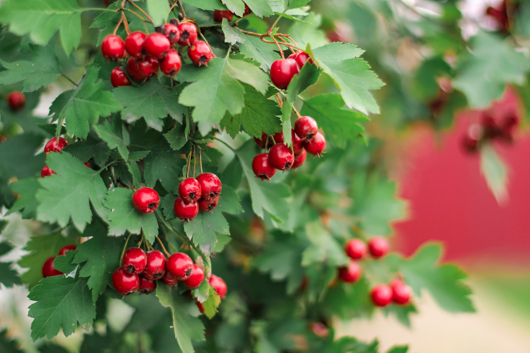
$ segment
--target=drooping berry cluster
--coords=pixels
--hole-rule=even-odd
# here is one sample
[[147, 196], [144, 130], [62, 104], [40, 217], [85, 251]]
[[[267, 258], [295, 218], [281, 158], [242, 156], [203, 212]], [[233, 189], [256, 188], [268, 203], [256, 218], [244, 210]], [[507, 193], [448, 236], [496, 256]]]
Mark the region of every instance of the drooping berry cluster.
[[379, 237], [372, 237], [366, 245], [361, 239], [350, 239], [345, 245], [344, 249], [346, 254], [351, 260], [347, 266], [339, 268], [338, 271], [339, 278], [346, 283], [355, 283], [361, 278], [361, 268], [357, 262], [365, 257], [365, 256], [368, 251], [375, 260], [384, 257], [388, 252], [389, 246], [385, 238]]
[[26, 99], [23, 93], [22, 93], [18, 91], [13, 91], [7, 96], [7, 100], [9, 105], [12, 110], [17, 111], [23, 109], [26, 103]]
[[183, 221], [189, 222], [190, 221], [197, 216], [199, 209], [204, 212], [212, 211], [218, 204], [220, 194], [222, 190], [222, 184], [219, 178], [214, 173], [202, 173], [195, 178], [188, 177], [179, 184], [179, 197], [175, 200], [174, 209], [176, 216]]
[[310, 58], [308, 54], [302, 51], [297, 51], [285, 59], [281, 59], [274, 61], [271, 66], [270, 73], [271, 80], [276, 87], [283, 90], [287, 89], [293, 77], [299, 73], [304, 64], [308, 61], [312, 64], [314, 62]]
[[[44, 278], [63, 274], [64, 273], [54, 268], [53, 264], [55, 259], [56, 259], [56, 256], [52, 256], [47, 259], [44, 263], [42, 267], [42, 274]], [[61, 248], [58, 253], [58, 256], [62, 256], [66, 254], [67, 251], [76, 250], [76, 245], [66, 245]]]
[[[214, 22], [221, 23], [223, 19], [227, 19], [228, 23], [232, 21], [234, 16], [238, 17], [231, 11], [229, 10], [214, 10], [213, 18]], [[243, 17], [248, 15], [252, 12], [249, 7], [245, 3], [245, 10], [243, 14]]]
[[515, 130], [519, 124], [519, 116], [512, 114], [500, 118], [496, 118], [488, 112], [483, 112], [479, 123], [473, 124], [469, 127], [464, 136], [462, 141], [463, 147], [466, 152], [472, 153], [477, 152], [484, 143], [496, 140], [507, 143], [511, 143], [513, 140]]

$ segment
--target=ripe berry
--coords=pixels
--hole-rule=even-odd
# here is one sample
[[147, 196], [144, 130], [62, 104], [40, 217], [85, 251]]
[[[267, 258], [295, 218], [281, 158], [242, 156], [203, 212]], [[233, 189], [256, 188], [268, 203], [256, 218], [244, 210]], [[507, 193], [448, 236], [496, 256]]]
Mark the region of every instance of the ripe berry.
[[89, 162], [85, 162], [84, 165], [88, 167], [88, 168], [92, 168]]
[[172, 50], [170, 50], [167, 54], [165, 58], [160, 62], [160, 68], [163, 73], [167, 76], [171, 76], [174, 77], [180, 70], [182, 65], [180, 56], [179, 55], [176, 51]]
[[49, 167], [50, 166], [45, 165], [41, 171], [40, 176], [42, 177], [40, 178], [48, 177], [56, 173], [52, 171]]
[[313, 61], [308, 54], [302, 51], [299, 51], [295, 53], [290, 55], [289, 58], [294, 59], [297, 63], [300, 68], [300, 70], [303, 66], [308, 60], [309, 58], [309, 61], [312, 65]]
[[248, 15], [253, 12], [252, 11], [248, 6], [249, 5], [245, 4], [245, 10], [243, 14], [243, 17]]
[[162, 278], [162, 282], [167, 285], [171, 287], [174, 286], [176, 286], [178, 282], [178, 278], [174, 276], [171, 272], [168, 271], [167, 270]]
[[307, 156], [307, 153], [304, 149], [301, 154], [297, 156], [295, 156], [295, 159], [292, 166], [291, 165], [291, 169], [296, 169], [304, 164], [306, 160]]
[[293, 129], [291, 129], [292, 140], [292, 144], [294, 155], [297, 156], [301, 155], [303, 152], [304, 151], [303, 144], [304, 141], [295, 133]]
[[[497, 137], [502, 133], [501, 128], [498, 122], [493, 116], [488, 113], [484, 113], [481, 117], [480, 125], [482, 125], [483, 131], [482, 131], [484, 136], [488, 138], [492, 139]], [[471, 128], [469, 130], [471, 133]]]
[[392, 291], [392, 298], [393, 302], [399, 305], [405, 305], [409, 303], [410, 301], [411, 296], [411, 292], [410, 287], [409, 287], [404, 283], [400, 280], [395, 280], [390, 283], [390, 287]]
[[271, 147], [269, 154], [269, 165], [274, 168], [284, 171], [290, 168], [294, 162], [294, 156], [290, 149], [286, 145], [282, 143], [278, 143]]
[[114, 88], [115, 87], [125, 86], [129, 86], [132, 84], [131, 83], [123, 69], [119, 67], [117, 67], [112, 70], [111, 75], [111, 82]]
[[195, 41], [188, 49], [188, 55], [192, 62], [199, 67], [203, 65], [207, 65], [208, 63], [214, 55], [211, 49], [208, 44], [202, 41]]
[[140, 294], [150, 294], [154, 292], [155, 291], [157, 286], [156, 281], [142, 276], [139, 276], [139, 285], [138, 290]]
[[188, 222], [197, 216], [199, 209], [198, 203], [194, 201], [188, 203], [184, 201], [180, 196], [175, 201], [174, 206], [174, 210], [177, 217], [183, 221]]
[[110, 61], [117, 61], [125, 56], [125, 45], [121, 37], [114, 35], [109, 35], [103, 39], [101, 46], [102, 53], [104, 58]]
[[361, 276], [361, 270], [360, 266], [353, 260], [349, 262], [349, 264], [345, 267], [343, 267], [339, 268], [339, 277], [343, 282], [348, 283], [355, 283]]
[[180, 37], [180, 32], [177, 26], [173, 24], [165, 24], [163, 34], [167, 37], [169, 41], [173, 44], [179, 41]]
[[224, 18], [226, 18], [228, 22], [231, 22], [234, 14], [229, 10], [215, 10], [213, 16], [213, 18], [214, 22], [221, 23]]
[[263, 153], [255, 156], [252, 163], [252, 168], [256, 176], [262, 180], [262, 181], [266, 179], [270, 181], [270, 178], [274, 176], [276, 172], [276, 169], [270, 166], [269, 161], [269, 153]]
[[477, 152], [484, 135], [484, 129], [478, 124], [472, 124], [468, 129], [466, 133], [463, 138], [462, 145], [465, 151], [465, 152], [472, 153]]
[[388, 243], [386, 239], [381, 237], [372, 237], [368, 242], [368, 248], [371, 255], [375, 258], [380, 258], [384, 256], [388, 253], [389, 247]]
[[185, 253], [175, 253], [169, 257], [166, 263], [166, 270], [179, 280], [185, 280], [191, 275], [193, 263], [192, 259]]
[[60, 256], [65, 255], [67, 251], [72, 251], [77, 249], [76, 245], [64, 245], [59, 251], [58, 255]]
[[144, 43], [144, 48], [147, 54], [162, 59], [166, 54], [170, 50], [171, 44], [167, 37], [160, 33], [153, 33], [148, 35]]
[[512, 114], [507, 117], [504, 120], [501, 125], [501, 137], [505, 140], [510, 141], [513, 139], [513, 135], [515, 130], [519, 124], [520, 120], [518, 116]]
[[204, 310], [205, 312], [203, 304], [197, 300], [196, 303], [198, 310], [202, 313], [200, 314], [204, 314]]
[[134, 192], [132, 199], [134, 207], [141, 213], [150, 213], [154, 212], [157, 208], [159, 204], [160, 199], [158, 193], [154, 190], [150, 188], [146, 187], [142, 187]]
[[56, 137], [53, 138], [47, 142], [44, 149], [45, 155], [50, 152], [61, 152], [63, 148], [69, 144], [67, 140], [61, 137], [59, 137], [59, 141], [58, 142]]
[[262, 149], [268, 149], [275, 143], [283, 143], [284, 137], [283, 132], [279, 132], [274, 134], [273, 136], [269, 136], [263, 132], [262, 133], [261, 139], [254, 137], [254, 139], [258, 146]]
[[204, 272], [202, 268], [195, 264], [193, 264], [191, 269], [191, 273], [187, 279], [182, 281], [184, 285], [185, 285], [190, 288], [198, 288], [204, 279]]
[[62, 272], [57, 270], [53, 267], [53, 263], [56, 257], [54, 256], [49, 258], [44, 262], [42, 269], [42, 274], [44, 278], [63, 274]]
[[222, 300], [224, 298], [227, 292], [227, 286], [224, 280], [221, 278], [217, 276], [212, 274], [209, 280], [209, 283], [215, 290]]
[[318, 125], [314, 119], [308, 116], [302, 116], [295, 121], [294, 130], [296, 134], [301, 139], [305, 141], [312, 140], [318, 131]]
[[166, 258], [163, 253], [157, 250], [147, 252], [147, 264], [143, 272], [144, 276], [150, 279], [158, 280], [158, 279], [162, 278], [165, 273], [166, 269]]
[[203, 173], [197, 176], [197, 180], [201, 186], [201, 199], [208, 200], [217, 196], [221, 193], [222, 189], [222, 184], [219, 178], [215, 174], [211, 173]]
[[144, 43], [146, 39], [146, 35], [143, 32], [137, 31], [128, 35], [125, 41], [125, 48], [128, 53], [131, 57], [140, 57], [146, 54], [144, 48]]
[[316, 156], [320, 157], [322, 154], [326, 146], [326, 141], [323, 135], [319, 132], [317, 132], [313, 139], [304, 142], [304, 147], [307, 152], [315, 156]]
[[187, 202], [194, 201], [198, 200], [201, 196], [202, 192], [200, 183], [194, 178], [187, 178], [179, 184], [178, 192], [180, 197]]
[[373, 304], [380, 307], [384, 307], [391, 303], [392, 297], [392, 291], [390, 287], [386, 285], [382, 284], [377, 286], [373, 288], [370, 294]]
[[127, 62], [127, 63], [126, 67], [129, 74], [132, 78], [138, 81], [144, 81], [147, 77], [140, 72], [137, 63], [136, 59], [132, 57], [130, 57]]
[[209, 200], [199, 199], [198, 203], [200, 211], [206, 212], [213, 211], [214, 208], [217, 207], [219, 196], [215, 196], [217, 197], [214, 197]]
[[136, 63], [136, 67], [137, 67], [140, 74], [146, 78], [149, 78], [153, 76], [158, 74], [159, 67], [159, 63], [158, 59], [152, 56], [146, 56], [145, 58], [135, 59]]
[[350, 239], [345, 245], [345, 252], [347, 256], [354, 260], [357, 260], [363, 258], [367, 251], [367, 247], [365, 243], [359, 239]]
[[313, 333], [322, 338], [324, 338], [328, 336], [329, 332], [328, 328], [322, 323], [318, 322], [315, 322], [310, 324], [310, 328]]
[[26, 101], [24, 94], [18, 91], [13, 91], [7, 96], [8, 103], [11, 109], [16, 111], [21, 109], [25, 107]]
[[178, 25], [178, 28], [180, 32], [180, 39], [178, 40], [178, 44], [182, 46], [188, 46], [195, 42], [197, 38], [197, 30], [196, 26], [192, 23], [188, 22], [183, 22]]
[[122, 267], [128, 274], [137, 273], [141, 273], [145, 268], [147, 264], [147, 256], [145, 252], [140, 248], [129, 248], [124, 254], [122, 262]]
[[135, 273], [129, 274], [124, 271], [123, 268], [119, 268], [112, 274], [112, 281], [115, 289], [121, 294], [125, 296], [133, 293], [139, 288], [140, 282], [139, 276]]
[[280, 89], [286, 89], [294, 76], [298, 73], [300, 69], [296, 61], [292, 59], [287, 58], [274, 61], [272, 65], [271, 64], [270, 75], [271, 79], [274, 85]]

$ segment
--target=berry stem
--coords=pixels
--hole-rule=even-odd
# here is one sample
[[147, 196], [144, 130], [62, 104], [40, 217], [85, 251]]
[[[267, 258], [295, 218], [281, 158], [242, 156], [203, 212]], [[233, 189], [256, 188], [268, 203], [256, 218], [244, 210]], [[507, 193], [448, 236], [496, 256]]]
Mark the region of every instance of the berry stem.
[[[274, 41], [274, 42], [277, 46], [279, 51], [282, 58], [283, 59], [285, 59], [285, 56], [282, 49], [281, 49], [280, 45], [276, 39], [275, 37], [271, 37]], [[262, 41], [266, 43], [271, 43], [266, 41], [262, 38]]]
[[117, 31], [123, 20], [123, 15], [120, 19], [113, 32], [114, 35], [116, 35]]
[[181, 14], [182, 12], [183, 17], [183, 21], [187, 19], [187, 17], [181, 1], [179, 0], [178, 1], [179, 7]]
[[193, 160], [194, 164], [193, 175], [194, 179], [196, 176], [196, 153], [195, 144], [193, 147]]
[[189, 177], [189, 173], [191, 162], [191, 157], [192, 151], [190, 151], [188, 159], [188, 163], [186, 177], [187, 178]]
[[270, 37], [270, 33], [271, 34], [273, 30], [276, 25], [286, 12], [287, 11], [287, 7], [277, 18], [273, 24], [271, 26], [268, 32], [267, 32]]
[[132, 234], [129, 234], [129, 236], [127, 238], [121, 254], [120, 261], [120, 268], [122, 265], [123, 259], [125, 251], [126, 251], [128, 242]]
[[214, 139], [220, 142], [221, 142], [229, 148], [230, 150], [235, 151], [235, 149], [229, 145], [229, 144], [222, 140], [216, 137]]
[[290, 51], [294, 54], [295, 52], [292, 47], [287, 41], [283, 36], [278, 36], [279, 39], [289, 47]]
[[[171, 6], [169, 11], [168, 14], [169, 15], [177, 4], [179, 2], [175, 1]], [[177, 19], [178, 21], [178, 16]]]
[[151, 17], [142, 9], [131, 0], [128, 0], [129, 3], [135, 7], [146, 16], [147, 20], [148, 19], [153, 25], [154, 23]]
[[131, 32], [130, 31], [128, 22], [124, 12], [122, 12], [122, 17], [123, 23], [127, 34], [128, 36]]
[[168, 252], [163, 244], [163, 243], [159, 237], [160, 236], [156, 236], [156, 240], [157, 238], [163, 250], [167, 257], [170, 257], [170, 253], [168, 253]]
[[279, 105], [280, 109], [282, 108], [283, 104], [283, 102], [280, 96], [278, 95], [280, 94], [275, 94], [275, 97]]
[[200, 166], [201, 174], [203, 173], [202, 160], [202, 150], [199, 146], [199, 162]]
[[292, 108], [299, 118], [301, 118], [301, 115], [295, 107], [293, 103], [293, 105]]
[[63, 74], [60, 75], [62, 76], [75, 86], [77, 87], [78, 86], [73, 80], [63, 73]]

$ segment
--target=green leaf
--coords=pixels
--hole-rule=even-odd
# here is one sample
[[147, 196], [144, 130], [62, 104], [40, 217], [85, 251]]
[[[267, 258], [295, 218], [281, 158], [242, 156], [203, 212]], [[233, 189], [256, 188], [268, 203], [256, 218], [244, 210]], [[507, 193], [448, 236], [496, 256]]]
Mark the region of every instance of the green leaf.
[[407, 353], [409, 348], [408, 346], [395, 346], [391, 348], [387, 353]]
[[273, 12], [271, 7], [266, 1], [258, 0], [245, 0], [245, 2], [249, 7], [252, 11], [252, 13], [258, 17], [267, 17], [273, 15]]
[[174, 210], [174, 203], [177, 197], [177, 196], [174, 195], [170, 193], [168, 193], [168, 194], [161, 198], [159, 206], [165, 219], [169, 220], [175, 218], [176, 216]]
[[234, 215], [236, 215], [244, 211], [240, 203], [240, 199], [236, 192], [231, 186], [224, 184], [217, 208], [221, 210], [221, 212], [228, 213]]
[[7, 328], [1, 331], [0, 332], [0, 352], [5, 353], [24, 353], [23, 351], [17, 348], [20, 344], [13, 340], [12, 340], [7, 337], [8, 330]]
[[154, 187], [158, 179], [168, 192], [178, 193], [179, 178], [182, 174], [182, 169], [186, 162], [185, 160], [180, 157], [181, 153], [177, 151], [173, 150], [166, 139], [162, 139], [151, 149], [151, 153], [145, 158], [145, 163], [144, 176], [147, 187]]
[[230, 235], [229, 224], [221, 213], [221, 209], [218, 207], [211, 212], [204, 212], [200, 211], [199, 213], [192, 221], [184, 223], [184, 229], [188, 237], [193, 240], [194, 244], [198, 245], [201, 244], [209, 244], [214, 245], [216, 242], [216, 233]]
[[17, 271], [12, 268], [12, 264], [9, 262], [0, 262], [0, 282], [3, 286], [8, 287], [12, 287], [16, 284], [22, 284], [22, 283]]
[[481, 173], [485, 178], [488, 186], [498, 203], [501, 204], [507, 202], [509, 197], [507, 189], [508, 179], [508, 173], [507, 168], [504, 162], [496, 152], [491, 144], [487, 144], [480, 150], [480, 167]]
[[292, 9], [301, 7], [306, 5], [310, 0], [286, 0], [287, 6], [286, 8], [288, 9]]
[[304, 250], [302, 258], [302, 266], [308, 266], [315, 263], [321, 263], [325, 262], [330, 265], [337, 267], [349, 264], [349, 259], [345, 254], [342, 246], [325, 230], [320, 221], [315, 221], [305, 225], [306, 234], [312, 244]]
[[105, 141], [101, 139], [94, 132], [90, 132], [86, 140], [79, 140], [74, 143], [69, 145], [64, 148], [64, 152], [65, 151], [75, 156], [81, 160], [81, 162], [86, 162], [93, 158], [95, 162], [99, 167], [103, 167], [106, 163], [110, 155], [110, 150], [108, 145]]
[[208, 299], [204, 302], [202, 304], [204, 308], [204, 314], [210, 319], [212, 319], [215, 315], [217, 313], [217, 309], [221, 301], [220, 297], [212, 286], [209, 286], [209, 292]]
[[127, 161], [129, 158], [129, 151], [127, 147], [128, 143], [128, 134], [125, 127], [122, 122], [118, 117], [114, 117], [112, 123], [106, 119], [102, 124], [94, 126], [94, 129], [102, 140], [103, 140], [107, 143], [109, 148], [112, 149], [117, 148], [121, 156]]
[[155, 26], [159, 26], [164, 24], [164, 20], [167, 20], [169, 11], [170, 9], [169, 2], [165, 0], [147, 0], [147, 10], [153, 21]]
[[219, 10], [224, 10], [225, 8], [221, 3], [219, 0], [181, 0], [185, 3], [186, 3], [203, 10], [208, 10], [212, 11], [216, 9]]
[[27, 178], [16, 182], [9, 184], [10, 189], [15, 193], [19, 194], [20, 196], [15, 202], [6, 215], [12, 214], [16, 212], [20, 212], [23, 219], [28, 219], [35, 218], [38, 202], [36, 198], [36, 194], [40, 186], [37, 178]]
[[57, 256], [53, 263], [53, 267], [59, 271], [63, 272], [63, 273], [69, 277], [75, 277], [75, 274], [74, 276], [70, 275], [72, 272], [76, 270], [77, 266], [78, 265], [72, 264], [76, 251], [74, 250], [75, 251], [69, 250], [71, 251], [67, 251], [65, 255]]
[[239, 42], [239, 43], [243, 43], [245, 40], [245, 35], [238, 28], [232, 27], [230, 25], [228, 21], [224, 18], [223, 17], [222, 25], [222, 29], [225, 36], [225, 42], [228, 43], [235, 44]]
[[49, 153], [47, 157], [48, 165], [57, 174], [38, 180], [43, 188], [38, 190], [36, 196], [40, 204], [37, 208], [37, 219], [44, 222], [57, 223], [63, 228], [67, 225], [70, 219], [75, 227], [82, 232], [87, 224], [93, 219], [90, 204], [101, 217], [106, 217], [106, 212], [102, 203], [106, 189], [105, 185], [98, 172], [86, 167], [80, 160], [65, 152], [61, 153]]
[[266, 70], [270, 68], [273, 62], [281, 58], [279, 54], [274, 51], [276, 47], [273, 45], [265, 43], [259, 38], [254, 36], [245, 35], [245, 39], [240, 45], [240, 52], [245, 55], [245, 57], [253, 59], [261, 64], [261, 68]]
[[[31, 177], [41, 170], [44, 165], [44, 155], [42, 154], [35, 156], [35, 154], [42, 145], [43, 138], [40, 136], [32, 134], [21, 134], [9, 138], [6, 142], [0, 144], [0, 176], [7, 180], [13, 177], [20, 179]], [[20, 162], [24, 160], [24, 164]]]
[[31, 325], [31, 336], [33, 341], [43, 337], [51, 338], [57, 335], [62, 327], [64, 335], [68, 336], [76, 331], [78, 324], [87, 330], [91, 326], [96, 314], [95, 304], [92, 302], [86, 279], [81, 279], [67, 278], [63, 276], [53, 276], [41, 280], [40, 284], [34, 287], [28, 296], [30, 300], [37, 301], [29, 307], [29, 316], [34, 319]]
[[154, 243], [155, 238], [158, 234], [158, 223], [154, 213], [143, 214], [136, 210], [132, 202], [133, 191], [128, 189], [120, 188], [116, 188], [108, 190], [105, 202], [105, 206], [113, 211], [109, 214], [108, 218], [110, 226], [109, 231], [109, 235], [113, 235], [117, 236], [124, 235], [127, 231], [133, 234], [141, 234], [142, 231], [149, 243]]
[[245, 5], [242, 0], [223, 0], [224, 5], [232, 12], [236, 15], [240, 17], [243, 15], [245, 9]]
[[179, 150], [188, 142], [188, 137], [186, 131], [186, 126], [176, 122], [176, 126], [164, 135], [164, 136], [170, 145], [173, 150]]

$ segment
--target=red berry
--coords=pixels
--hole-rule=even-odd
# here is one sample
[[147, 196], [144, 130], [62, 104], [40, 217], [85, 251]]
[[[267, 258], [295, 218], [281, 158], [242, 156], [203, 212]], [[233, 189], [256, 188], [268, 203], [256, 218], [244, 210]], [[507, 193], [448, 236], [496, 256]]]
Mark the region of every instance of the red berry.
[[56, 173], [52, 171], [49, 167], [50, 166], [45, 165], [41, 171], [41, 178], [48, 177]]
[[322, 154], [326, 146], [326, 141], [323, 135], [319, 132], [317, 132], [313, 139], [304, 142], [304, 149], [309, 153], [315, 156], [316, 156], [320, 157]]
[[206, 212], [213, 211], [214, 208], [217, 207], [219, 196], [215, 196], [217, 197], [214, 197], [209, 200], [199, 199], [198, 203], [200, 211]]
[[306, 160], [307, 156], [307, 153], [304, 149], [301, 154], [297, 156], [295, 156], [295, 159], [293, 164], [291, 167], [291, 169], [296, 169], [304, 164]]
[[359, 265], [355, 261], [351, 260], [348, 265], [349, 266], [339, 268], [339, 277], [343, 282], [348, 283], [355, 283], [361, 276], [361, 269]]
[[269, 154], [269, 165], [274, 168], [280, 170], [284, 171], [288, 169], [293, 165], [294, 161], [294, 156], [290, 149], [286, 145], [282, 143], [278, 143], [271, 147]]
[[63, 148], [69, 144], [67, 140], [61, 137], [59, 137], [59, 141], [57, 141], [57, 138], [53, 138], [47, 142], [44, 149], [45, 155], [50, 152], [61, 152]]
[[463, 138], [462, 145], [465, 151], [469, 153], [474, 153], [478, 151], [481, 142], [484, 136], [484, 130], [482, 126], [478, 124], [472, 124], [468, 129], [466, 133]]
[[162, 278], [162, 282], [167, 285], [171, 287], [174, 286], [176, 286], [178, 282], [178, 278], [174, 276], [171, 272], [168, 271], [167, 270]]
[[179, 41], [180, 37], [180, 32], [177, 26], [173, 24], [169, 23], [171, 24], [166, 24], [164, 27], [164, 34], [172, 44], [173, 44]]
[[221, 278], [217, 276], [212, 274], [209, 280], [209, 283], [215, 290], [222, 300], [224, 298], [227, 292], [227, 286], [224, 280]]
[[197, 307], [201, 313], [202, 314], [204, 314], [204, 307], [202, 303], [197, 300], [196, 303]]
[[252, 168], [256, 176], [262, 180], [269, 180], [276, 174], [276, 169], [270, 166], [269, 161], [269, 153], [263, 153], [255, 156], [252, 163]]
[[504, 140], [509, 142], [513, 140], [513, 137], [515, 130], [519, 124], [520, 120], [520, 118], [516, 115], [511, 114], [507, 117], [506, 117], [502, 123], [501, 128], [501, 136]]
[[243, 16], [243, 17], [248, 15], [253, 12], [252, 11], [248, 6], [248, 5], [245, 4], [245, 10]]
[[150, 188], [146, 187], [142, 187], [134, 192], [132, 199], [134, 207], [141, 213], [150, 213], [154, 212], [157, 208], [159, 204], [160, 199], [158, 193], [154, 190]]
[[139, 276], [135, 273], [129, 274], [124, 271], [123, 268], [119, 268], [112, 274], [112, 281], [115, 289], [121, 294], [125, 296], [133, 293], [139, 288], [140, 282]]
[[112, 70], [111, 75], [111, 82], [114, 88], [115, 87], [125, 86], [129, 86], [132, 84], [131, 83], [123, 69], [119, 67], [117, 67]]
[[295, 121], [294, 130], [300, 138], [305, 141], [313, 139], [318, 132], [318, 126], [315, 120], [308, 116], [302, 116]]
[[255, 141], [261, 149], [268, 149], [275, 143], [283, 143], [284, 137], [283, 132], [279, 132], [274, 134], [275, 135], [271, 137], [262, 132], [261, 140], [255, 137], [254, 138]]
[[147, 277], [139, 276], [139, 285], [138, 290], [140, 294], [149, 294], [153, 293], [156, 289], [157, 286], [156, 281], [148, 278]]
[[367, 247], [365, 243], [359, 239], [351, 239], [346, 243], [345, 247], [345, 251], [346, 255], [350, 257], [351, 259], [356, 260], [363, 258], [367, 251]]
[[202, 192], [200, 183], [194, 178], [187, 178], [179, 184], [178, 192], [180, 197], [187, 202], [194, 201], [198, 200], [201, 196]]
[[172, 50], [170, 50], [166, 56], [160, 63], [160, 68], [161, 70], [165, 75], [174, 77], [180, 70], [182, 65], [180, 56], [179, 55], [176, 51]]
[[166, 54], [170, 50], [171, 44], [168, 38], [161, 33], [153, 33], [148, 35], [144, 43], [144, 48], [147, 54], [162, 59]]
[[184, 253], [175, 253], [169, 257], [166, 263], [166, 270], [179, 280], [185, 280], [190, 276], [193, 263], [192, 259], [188, 255]]
[[226, 18], [228, 22], [231, 22], [234, 14], [229, 10], [214, 10], [213, 18], [214, 22], [221, 23], [224, 18]]
[[388, 243], [386, 239], [381, 237], [372, 237], [368, 242], [368, 248], [371, 255], [375, 258], [380, 258], [384, 256], [388, 253], [389, 249], [389, 247]]
[[195, 264], [193, 264], [191, 268], [191, 273], [187, 279], [182, 281], [184, 285], [185, 285], [190, 288], [198, 288], [204, 279], [204, 272], [202, 268]]
[[188, 222], [197, 216], [199, 209], [198, 203], [194, 201], [188, 203], [184, 201], [180, 196], [175, 201], [174, 206], [174, 210], [177, 217], [183, 221]]
[[18, 91], [13, 91], [7, 96], [8, 103], [11, 109], [16, 111], [21, 109], [25, 107], [26, 101], [24, 94]]
[[322, 323], [318, 322], [315, 322], [310, 324], [310, 329], [318, 336], [322, 338], [324, 338], [328, 336], [329, 332], [328, 328]]
[[65, 255], [67, 251], [72, 251], [77, 249], [76, 245], [64, 245], [59, 251], [58, 255], [60, 256]]
[[392, 297], [392, 291], [390, 287], [386, 285], [382, 284], [377, 286], [373, 288], [370, 294], [373, 304], [380, 307], [384, 307], [391, 303]]
[[125, 56], [125, 46], [124, 42], [120, 36], [114, 35], [109, 35], [103, 39], [101, 46], [102, 53], [105, 59], [112, 61], [117, 61]]
[[141, 273], [145, 268], [147, 264], [147, 256], [145, 252], [140, 248], [129, 248], [124, 254], [122, 261], [122, 267], [126, 272], [130, 274], [135, 273]]
[[291, 129], [292, 141], [293, 151], [295, 156], [299, 156], [300, 155], [305, 151], [303, 147], [303, 143], [304, 141], [295, 133], [293, 129]]
[[146, 56], [145, 58], [135, 59], [136, 63], [136, 67], [137, 67], [140, 74], [146, 78], [149, 78], [158, 74], [159, 67], [159, 63], [158, 59], [152, 56]]
[[53, 267], [53, 263], [56, 257], [54, 256], [49, 258], [44, 262], [42, 269], [42, 274], [44, 278], [63, 274], [62, 272], [57, 270]]
[[410, 287], [409, 287], [404, 283], [400, 280], [395, 280], [390, 283], [390, 287], [392, 291], [392, 299], [394, 303], [401, 305], [405, 305], [409, 303], [410, 301], [411, 296], [411, 292]]
[[146, 36], [143, 32], [137, 31], [128, 35], [125, 41], [125, 48], [128, 53], [131, 57], [140, 57], [145, 55], [144, 44]]
[[211, 50], [208, 44], [202, 41], [195, 41], [188, 49], [188, 55], [191, 60], [194, 64], [198, 66], [207, 65], [208, 63], [214, 55]]
[[298, 73], [300, 69], [296, 61], [292, 59], [287, 58], [274, 61], [272, 65], [271, 64], [270, 75], [271, 79], [274, 85], [280, 89], [286, 89], [294, 76]]
[[290, 55], [289, 58], [294, 59], [297, 63], [300, 68], [302, 68], [304, 64], [309, 60], [312, 65], [313, 61], [307, 53], [300, 51], [299, 51], [295, 53]]
[[502, 133], [500, 125], [496, 119], [491, 115], [488, 113], [483, 113], [480, 124], [481, 124], [483, 129], [483, 133], [486, 138], [490, 138], [492, 139], [497, 137]]
[[182, 46], [188, 46], [196, 41], [197, 37], [197, 30], [196, 26], [192, 23], [188, 22], [183, 22], [178, 25], [178, 28], [180, 32], [180, 39], [178, 40], [178, 44]]
[[88, 167], [88, 168], [92, 168], [89, 162], [85, 162], [84, 165]]
[[150, 279], [158, 280], [158, 279], [162, 278], [165, 273], [166, 269], [166, 258], [163, 253], [157, 250], [147, 252], [147, 264], [143, 272], [144, 276]]
[[134, 79], [138, 81], [144, 81], [147, 77], [140, 72], [135, 58], [131, 57], [130, 57], [127, 62], [126, 66], [130, 76]]
[[201, 199], [208, 200], [217, 196], [221, 193], [222, 189], [222, 184], [219, 178], [215, 174], [211, 173], [203, 173], [197, 176], [197, 180], [201, 186]]

